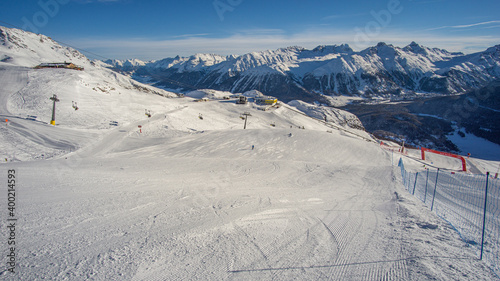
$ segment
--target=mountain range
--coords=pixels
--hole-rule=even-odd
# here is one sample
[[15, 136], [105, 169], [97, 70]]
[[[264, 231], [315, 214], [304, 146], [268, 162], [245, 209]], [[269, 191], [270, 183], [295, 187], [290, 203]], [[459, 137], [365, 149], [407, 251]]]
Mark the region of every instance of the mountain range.
[[317, 101], [332, 104], [330, 97], [341, 96], [361, 97], [367, 99], [411, 99], [422, 96], [433, 95], [453, 95], [482, 87], [500, 77], [500, 44], [490, 48], [482, 52], [467, 54], [422, 46], [414, 42], [403, 48], [384, 43], [356, 52], [348, 45], [319, 46], [311, 50], [300, 47], [291, 47], [237, 55], [223, 56], [212, 54], [198, 54], [188, 57], [167, 58], [160, 60], [145, 62], [138, 60], [108, 60], [104, 62], [108, 67], [130, 75], [136, 79], [150, 82], [159, 87], [184, 91], [191, 89], [207, 88], [235, 92], [243, 92], [256, 89], [268, 95], [275, 96], [286, 102], [298, 99], [310, 102]]
[[[31, 68], [41, 63], [70, 62], [86, 69], [82, 72], [70, 72], [59, 78], [68, 82], [56, 83], [53, 76], [31, 77], [29, 86], [40, 91], [59, 95], [64, 98], [63, 103], [73, 100], [78, 102], [82, 114], [89, 105], [98, 107], [99, 100], [87, 100], [95, 94], [105, 94], [114, 100], [119, 100], [124, 92], [137, 91], [153, 95], [143, 97], [151, 100], [154, 96], [175, 97], [179, 95], [152, 86], [175, 90], [193, 98], [214, 93], [222, 98], [234, 94], [262, 93], [278, 97], [283, 102], [314, 118], [334, 123], [343, 127], [364, 128], [378, 138], [409, 144], [415, 147], [423, 146], [451, 152], [471, 152], [487, 159], [499, 143], [500, 129], [498, 125], [500, 108], [499, 65], [499, 45], [482, 52], [468, 55], [424, 47], [414, 43], [402, 48], [381, 43], [376, 46], [356, 53], [347, 45], [318, 47], [312, 50], [296, 47], [285, 48], [274, 51], [256, 52], [240, 56], [225, 56], [201, 54], [183, 58], [179, 57], [147, 62], [136, 60], [125, 60], [91, 61], [77, 50], [62, 46], [49, 37], [20, 30], [0, 27], [0, 72], [17, 66], [25, 77]], [[107, 112], [90, 112], [85, 124], [97, 127], [108, 126], [110, 120]], [[74, 118], [73, 109], [69, 103], [60, 115], [66, 118]], [[37, 115], [50, 111], [48, 102], [39, 112], [22, 112], [22, 114]], [[491, 143], [478, 146], [475, 137], [486, 139]], [[128, 110], [144, 112], [144, 108], [130, 105]], [[343, 110], [325, 105], [349, 104]], [[477, 146], [485, 149], [478, 155]], [[212, 90], [228, 88], [227, 92]], [[114, 117], [114, 121], [127, 122]], [[395, 101], [387, 104], [388, 99]], [[121, 75], [112, 69], [127, 75]]]

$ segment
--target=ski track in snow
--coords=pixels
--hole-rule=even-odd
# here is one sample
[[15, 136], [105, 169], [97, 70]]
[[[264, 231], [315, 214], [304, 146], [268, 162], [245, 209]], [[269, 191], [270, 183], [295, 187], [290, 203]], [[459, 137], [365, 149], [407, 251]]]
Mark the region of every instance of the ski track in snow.
[[27, 68], [18, 67], [5, 69], [0, 67], [0, 81], [3, 89], [2, 90], [5, 94], [0, 95], [0, 115], [3, 117], [9, 117], [8, 115], [10, 114], [7, 108], [8, 101], [11, 96], [17, 94], [28, 82], [28, 72]]

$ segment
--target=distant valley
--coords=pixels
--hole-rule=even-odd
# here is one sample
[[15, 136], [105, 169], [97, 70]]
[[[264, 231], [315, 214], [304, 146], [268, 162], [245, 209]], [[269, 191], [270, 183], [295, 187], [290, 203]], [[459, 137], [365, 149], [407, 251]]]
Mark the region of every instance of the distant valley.
[[[495, 81], [486, 86], [462, 95], [437, 97], [404, 102], [379, 104], [352, 104], [341, 108], [358, 116], [366, 129], [380, 139], [393, 140], [402, 144], [404, 140], [408, 146], [419, 147], [433, 147], [440, 150], [449, 151], [465, 154], [471, 151], [463, 151], [452, 141], [453, 139], [466, 140], [468, 136], [473, 135], [500, 145], [500, 81]], [[500, 152], [491, 150], [483, 153], [482, 158], [492, 158]]]
[[116, 60], [104, 61], [108, 67], [129, 75], [142, 82], [147, 81], [158, 87], [183, 91], [203, 88], [227, 91], [235, 93], [256, 90], [276, 97], [283, 101], [300, 100], [310, 102], [317, 101], [336, 106], [334, 97], [341, 96], [361, 98], [368, 100], [413, 99], [424, 96], [457, 94], [483, 87], [500, 77], [500, 44], [481, 52], [467, 55], [436, 48], [429, 48], [413, 42], [407, 46], [402, 48], [384, 43], [356, 52], [347, 45], [319, 46], [310, 51], [301, 47], [293, 47], [250, 53], [238, 56], [222, 56], [211, 54], [198, 54], [188, 57], [178, 57], [146, 62], [135, 60], [120, 61]]

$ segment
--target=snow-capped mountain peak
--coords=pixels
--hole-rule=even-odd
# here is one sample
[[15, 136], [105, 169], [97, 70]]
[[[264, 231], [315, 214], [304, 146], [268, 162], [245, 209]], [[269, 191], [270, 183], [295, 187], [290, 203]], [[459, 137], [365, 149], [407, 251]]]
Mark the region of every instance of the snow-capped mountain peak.
[[[120, 97], [122, 93], [134, 95], [150, 94], [163, 97], [176, 97], [176, 94], [143, 84], [107, 68], [114, 68], [139, 67], [147, 64], [139, 60], [129, 60], [125, 61], [113, 60], [105, 62], [92, 62], [80, 52], [70, 47], [65, 47], [46, 36], [11, 28], [0, 27], [0, 65], [2, 70], [18, 72], [30, 78], [30, 84], [18, 92], [18, 98], [25, 102], [24, 94], [29, 95], [35, 95], [39, 92], [55, 94], [61, 97], [62, 103], [68, 103], [80, 96], [82, 101], [96, 94], [116, 95]], [[62, 63], [72, 63], [77, 66], [79, 71], [67, 69], [41, 68], [35, 67], [41, 64], [49, 64], [62, 65]], [[39, 114], [27, 105], [20, 112], [31, 110], [31, 114]], [[47, 102], [35, 110], [46, 110]], [[74, 107], [70, 108], [66, 113], [70, 117]], [[97, 119], [90, 122], [101, 122]], [[91, 104], [96, 100], [90, 99]]]
[[257, 89], [266, 94], [275, 96], [286, 101], [300, 99], [308, 101], [323, 100], [323, 95], [332, 96], [340, 95], [383, 98], [407, 98], [418, 97], [422, 92], [430, 95], [443, 94], [455, 94], [479, 87], [498, 78], [500, 71], [498, 45], [478, 54], [466, 55], [437, 48], [431, 48], [412, 42], [404, 47], [398, 47], [381, 41], [376, 45], [360, 51], [354, 51], [348, 44], [336, 45], [321, 45], [311, 50], [296, 46], [257, 52], [252, 52], [238, 56], [223, 56], [200, 54], [185, 58], [181, 57], [168, 58], [136, 67], [135, 72], [142, 77], [147, 76], [156, 77], [159, 86], [170, 88], [179, 88], [167, 80], [173, 80], [197, 88], [212, 88], [225, 91], [242, 92]]
[[348, 44], [344, 44], [340, 45], [322, 45], [318, 46], [312, 50], [313, 52], [326, 53], [333, 53], [344, 54], [348, 55], [354, 53], [354, 52]]
[[78, 51], [72, 48], [62, 46], [50, 38], [44, 35], [27, 32], [17, 29], [8, 28], [0, 26], [0, 46], [1, 50], [0, 57], [1, 62], [17, 65], [33, 67], [41, 63], [58, 62], [71, 62], [77, 65], [84, 66], [89, 66], [90, 62], [85, 56]]

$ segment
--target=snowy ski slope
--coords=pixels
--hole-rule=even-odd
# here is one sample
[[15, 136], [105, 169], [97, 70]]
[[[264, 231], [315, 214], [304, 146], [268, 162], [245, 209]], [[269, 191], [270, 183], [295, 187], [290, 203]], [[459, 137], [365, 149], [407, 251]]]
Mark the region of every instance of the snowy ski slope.
[[[2, 116], [10, 119], [9, 124], [1, 126], [1, 151], [10, 161], [0, 166], [2, 176], [14, 168], [17, 174], [18, 252], [18, 268], [15, 274], [5, 271], [5, 263], [1, 264], [2, 277], [8, 280], [249, 280], [420, 280], [431, 279], [450, 280], [467, 279], [490, 280], [496, 277], [465, 246], [453, 229], [432, 214], [418, 201], [402, 192], [399, 173], [391, 164], [390, 155], [376, 144], [344, 131], [336, 130], [285, 106], [265, 112], [248, 105], [237, 105], [232, 101], [193, 102], [190, 98], [169, 98], [133, 90], [104, 94], [91, 90], [97, 76], [90, 73], [5, 67], [0, 73], [1, 82], [11, 84], [1, 90]], [[79, 96], [79, 111], [74, 111], [68, 101], [72, 96], [61, 90], [57, 126], [50, 126], [50, 93], [63, 86], [74, 90], [91, 89]], [[245, 111], [251, 113], [246, 131], [239, 115]], [[154, 112], [150, 119], [143, 114], [144, 106]], [[0, 202], [7, 202], [6, 192], [0, 192]], [[38, 116], [35, 121], [24, 118], [29, 114]], [[8, 230], [1, 228], [0, 234], [5, 238]], [[110, 126], [108, 121], [118, 121], [118, 126]], [[370, 136], [357, 130], [358, 135]]]
[[[420, 201], [403, 191], [399, 169], [392, 165], [392, 154], [382, 149], [365, 132], [310, 117], [287, 105], [263, 111], [253, 104], [237, 105], [234, 100], [215, 100], [199, 102], [147, 86], [98, 66], [86, 65], [84, 71], [53, 69], [33, 70], [26, 63], [40, 61], [23, 51], [22, 63], [0, 63], [0, 181], [6, 183], [8, 171], [15, 171], [16, 181], [15, 274], [7, 268], [8, 238], [12, 232], [4, 226], [0, 228], [2, 260], [0, 274], [2, 280], [434, 280], [494, 280], [498, 278], [467, 246], [450, 226], [430, 212]], [[0, 219], [2, 226], [7, 223], [8, 191], [1, 184], [0, 201]], [[56, 126], [49, 126], [52, 104], [49, 99], [54, 93], [58, 95]], [[245, 131], [240, 117], [245, 112], [250, 114]], [[316, 114], [328, 112], [299, 104]], [[16, 62], [16, 53], [9, 51], [8, 55]], [[77, 102], [79, 110], [72, 108], [73, 102]], [[38, 36], [29, 41], [38, 44]]]

